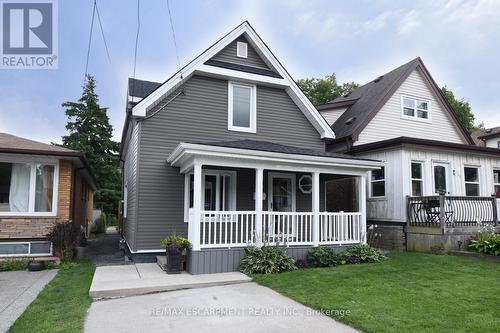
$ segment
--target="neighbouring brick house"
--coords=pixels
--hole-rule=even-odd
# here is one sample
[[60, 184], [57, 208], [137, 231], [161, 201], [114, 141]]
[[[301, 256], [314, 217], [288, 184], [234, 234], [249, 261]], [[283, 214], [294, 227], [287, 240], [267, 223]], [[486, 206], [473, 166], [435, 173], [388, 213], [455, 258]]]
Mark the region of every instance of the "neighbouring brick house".
[[88, 234], [88, 227], [92, 217], [93, 205], [93, 194], [95, 190], [95, 184], [94, 177], [84, 155], [80, 152], [57, 146], [42, 143], [18, 137], [4, 133], [0, 133], [0, 258], [22, 256], [52, 256], [52, 247], [45, 237], [56, 223], [61, 222], [72, 221], [84, 229]]

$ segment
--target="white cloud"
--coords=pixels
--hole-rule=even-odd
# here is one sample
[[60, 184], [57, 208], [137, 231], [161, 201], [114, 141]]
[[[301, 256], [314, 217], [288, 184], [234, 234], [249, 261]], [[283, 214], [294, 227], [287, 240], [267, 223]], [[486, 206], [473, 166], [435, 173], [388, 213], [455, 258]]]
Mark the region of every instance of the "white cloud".
[[420, 25], [419, 14], [416, 10], [412, 10], [405, 14], [404, 16], [400, 23], [400, 24], [398, 32], [399, 35], [409, 35], [415, 31]]
[[390, 10], [386, 11], [385, 11], [373, 18], [361, 23], [360, 32], [369, 33], [374, 33], [379, 31], [383, 29], [387, 26], [389, 22], [388, 21], [392, 19], [398, 15], [399, 11]]

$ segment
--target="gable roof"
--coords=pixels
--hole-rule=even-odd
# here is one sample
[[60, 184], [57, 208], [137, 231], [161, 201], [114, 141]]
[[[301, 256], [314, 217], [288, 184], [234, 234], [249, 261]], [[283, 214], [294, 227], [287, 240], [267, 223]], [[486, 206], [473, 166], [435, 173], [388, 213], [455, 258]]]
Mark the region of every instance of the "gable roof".
[[128, 81], [128, 94], [131, 98], [132, 97], [144, 98], [160, 86], [161, 86], [161, 83], [131, 78], [129, 78]]
[[483, 145], [484, 147], [485, 143], [484, 140], [489, 140], [487, 139], [493, 138], [500, 137], [500, 127], [492, 127], [494, 128], [484, 129], [480, 129], [476, 131], [472, 134], [472, 136], [475, 141], [477, 145]]
[[[175, 90], [190, 77], [197, 73], [217, 77], [221, 77], [268, 85], [285, 89], [285, 90], [304, 115], [320, 134], [321, 138], [335, 139], [335, 135], [332, 129], [316, 108], [312, 104], [296, 84], [294, 80], [255, 31], [248, 21], [245, 21], [239, 25], [203, 52], [177, 72], [160, 86], [142, 99], [132, 108], [132, 115], [136, 117], [145, 117], [147, 112], [163, 98]], [[207, 64], [205, 63], [243, 34], [250, 44], [259, 55], [280, 77], [276, 77], [249, 72], [241, 71], [236, 68], [225, 68]]]
[[422, 61], [420, 56], [403, 65], [385, 74], [366, 84], [359, 87], [349, 94], [339, 97], [332, 101], [318, 107], [319, 110], [325, 110], [348, 106], [347, 110], [338, 118], [332, 126], [338, 140], [348, 138], [350, 138], [355, 141], [363, 130], [412, 72], [417, 69], [421, 70], [430, 87], [449, 115], [454, 124], [465, 139], [469, 144], [474, 145], [474, 142], [470, 135], [460, 121], [458, 117], [449, 104]]

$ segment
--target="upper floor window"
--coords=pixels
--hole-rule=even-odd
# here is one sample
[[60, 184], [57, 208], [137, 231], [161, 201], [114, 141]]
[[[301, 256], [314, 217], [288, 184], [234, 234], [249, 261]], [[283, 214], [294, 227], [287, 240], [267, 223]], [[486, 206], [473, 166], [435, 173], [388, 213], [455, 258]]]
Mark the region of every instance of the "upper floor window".
[[419, 99], [411, 97], [403, 96], [402, 99], [402, 117], [405, 118], [422, 120], [429, 121], [430, 119], [430, 102], [423, 99]]
[[411, 178], [412, 196], [422, 196], [423, 194], [423, 173], [422, 162], [413, 162], [412, 160], [411, 165]]
[[54, 215], [57, 204], [56, 199], [56, 164], [30, 163], [14, 163], [0, 162], [0, 215]]
[[479, 168], [477, 167], [464, 167], [464, 174], [465, 190], [466, 196], [478, 196], [480, 195]]
[[256, 86], [238, 83], [229, 82], [228, 101], [228, 130], [255, 133], [256, 131]]
[[247, 43], [238, 41], [237, 44], [237, 57], [246, 58], [247, 58], [248, 54], [247, 56], [248, 51], [248, 47]]
[[500, 140], [498, 141], [497, 142], [497, 148], [499, 148], [500, 150]]
[[371, 171], [371, 197], [384, 197], [385, 195], [385, 167], [381, 167], [381, 169]]

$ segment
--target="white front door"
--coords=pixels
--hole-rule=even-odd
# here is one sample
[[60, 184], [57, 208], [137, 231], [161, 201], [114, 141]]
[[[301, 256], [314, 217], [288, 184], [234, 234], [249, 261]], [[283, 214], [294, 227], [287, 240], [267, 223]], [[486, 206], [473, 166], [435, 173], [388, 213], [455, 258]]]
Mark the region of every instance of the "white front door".
[[433, 189], [435, 194], [442, 192], [448, 195], [451, 193], [450, 171], [450, 167], [449, 163], [443, 162], [433, 162]]
[[268, 184], [268, 210], [271, 211], [291, 212], [295, 211], [295, 190], [295, 174], [275, 173], [269, 173]]

